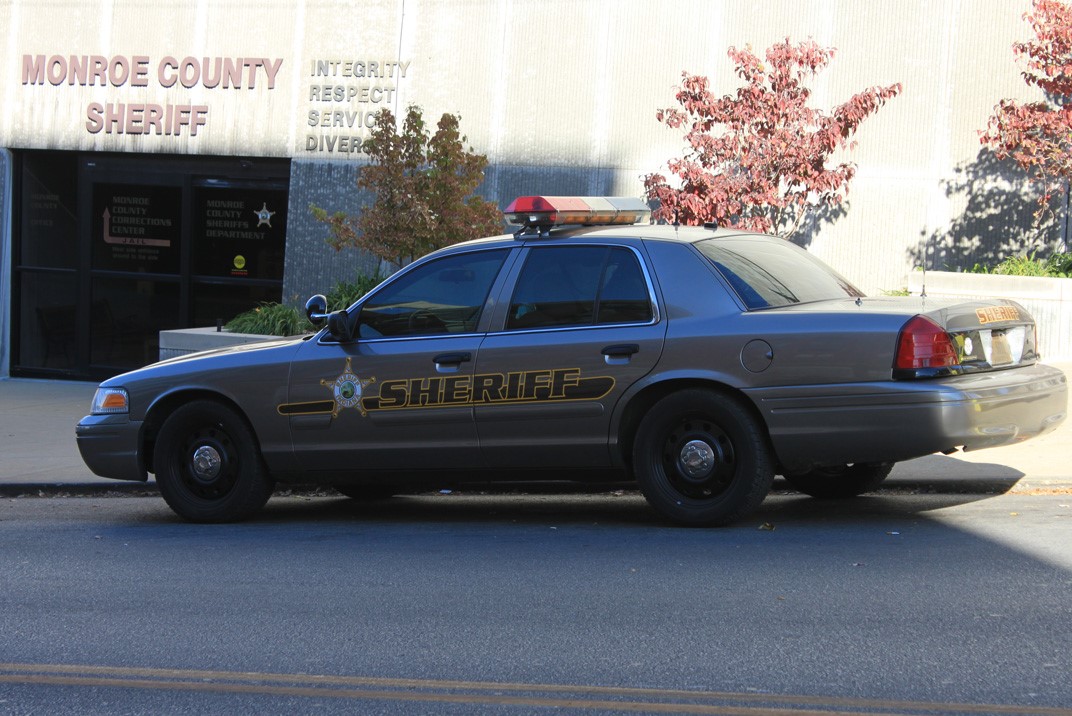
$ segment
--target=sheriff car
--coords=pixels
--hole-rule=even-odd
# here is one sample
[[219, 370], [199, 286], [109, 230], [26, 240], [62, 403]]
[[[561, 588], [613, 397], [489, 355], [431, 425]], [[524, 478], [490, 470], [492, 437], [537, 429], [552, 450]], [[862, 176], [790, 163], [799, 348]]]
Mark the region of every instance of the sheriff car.
[[102, 477], [144, 481], [152, 472], [164, 499], [182, 518], [203, 523], [248, 518], [265, 504], [277, 483], [324, 483], [356, 499], [373, 499], [425, 487], [530, 480], [635, 481], [653, 508], [668, 520], [691, 525], [725, 525], [758, 508], [778, 473], [805, 494], [843, 498], [876, 489], [896, 462], [934, 453], [1002, 446], [1052, 431], [1067, 415], [1067, 384], [1063, 372], [1039, 363], [1033, 318], [1011, 300], [953, 301], [919, 297], [869, 297], [812, 255], [784, 240], [725, 228], [652, 225], [644, 202], [624, 198], [520, 197], [505, 212], [518, 232], [450, 246], [410, 264], [346, 310], [328, 313], [322, 295], [306, 304], [316, 334], [167, 360], [103, 381], [75, 435], [89, 469]]

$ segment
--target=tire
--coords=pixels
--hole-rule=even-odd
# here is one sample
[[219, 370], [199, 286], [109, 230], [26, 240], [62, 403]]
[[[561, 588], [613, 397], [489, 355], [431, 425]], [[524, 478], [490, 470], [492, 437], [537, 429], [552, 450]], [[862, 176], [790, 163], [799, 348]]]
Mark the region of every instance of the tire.
[[179, 515], [190, 522], [209, 523], [232, 522], [244, 519], [261, 509], [271, 495], [274, 485], [263, 462], [256, 437], [246, 421], [232, 409], [212, 400], [197, 400], [181, 406], [168, 417], [161, 428], [154, 451], [154, 465], [157, 484], [166, 502]]
[[739, 520], [755, 510], [770, 491], [774, 471], [765, 431], [761, 423], [747, 407], [733, 397], [701, 389], [690, 389], [673, 393], [656, 403], [643, 418], [636, 432], [633, 450], [633, 471], [642, 492], [651, 506], [662, 515], [679, 524], [693, 526], [722, 526]]
[[806, 473], [783, 475], [793, 488], [812, 497], [838, 499], [848, 498], [876, 490], [891, 472], [894, 462], [886, 463], [858, 463], [849, 465], [815, 469]]
[[368, 502], [388, 499], [393, 497], [397, 494], [396, 490], [385, 486], [375, 485], [343, 484], [336, 484], [331, 486], [341, 494], [356, 501]]

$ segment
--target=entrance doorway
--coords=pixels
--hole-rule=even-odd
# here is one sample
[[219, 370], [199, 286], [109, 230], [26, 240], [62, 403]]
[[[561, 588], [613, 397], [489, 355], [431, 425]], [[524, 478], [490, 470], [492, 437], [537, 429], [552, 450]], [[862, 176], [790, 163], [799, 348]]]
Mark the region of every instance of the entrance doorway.
[[26, 151], [19, 154], [16, 166], [18, 209], [15, 222], [12, 375], [98, 380], [157, 360], [160, 330], [218, 324], [265, 301], [281, 300], [287, 217], [289, 160], [163, 157]]

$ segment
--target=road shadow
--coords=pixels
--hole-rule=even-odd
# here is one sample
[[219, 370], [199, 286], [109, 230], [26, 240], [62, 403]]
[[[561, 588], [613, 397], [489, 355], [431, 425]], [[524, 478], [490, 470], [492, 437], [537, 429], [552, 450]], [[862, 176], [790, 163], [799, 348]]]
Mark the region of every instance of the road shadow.
[[[652, 510], [638, 490], [626, 490], [621, 492], [557, 494], [501, 493], [452, 491], [448, 494], [426, 493], [365, 501], [327, 494], [275, 497], [255, 519], [256, 523], [269, 524], [298, 523], [307, 521], [379, 525], [465, 525], [499, 527], [506, 525], [530, 526], [601, 526], [692, 530], [669, 521]], [[784, 482], [776, 481], [774, 488], [756, 512], [726, 529], [756, 529], [768, 523], [831, 523], [856, 524], [881, 518], [906, 518], [930, 511], [963, 505], [992, 498], [1004, 492], [940, 491], [906, 486], [849, 499], [816, 499], [791, 490]]]

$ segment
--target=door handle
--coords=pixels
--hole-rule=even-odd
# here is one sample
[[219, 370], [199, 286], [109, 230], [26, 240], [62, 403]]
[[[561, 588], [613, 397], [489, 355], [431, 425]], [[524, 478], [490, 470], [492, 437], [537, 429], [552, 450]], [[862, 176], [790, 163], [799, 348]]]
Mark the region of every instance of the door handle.
[[470, 352], [455, 352], [453, 353], [445, 353], [437, 355], [433, 358], [433, 362], [437, 365], [458, 365], [462, 363], [471, 361], [472, 356]]
[[617, 344], [604, 347], [601, 351], [602, 355], [613, 358], [622, 358], [631, 356], [639, 352], [640, 348], [638, 344]]

